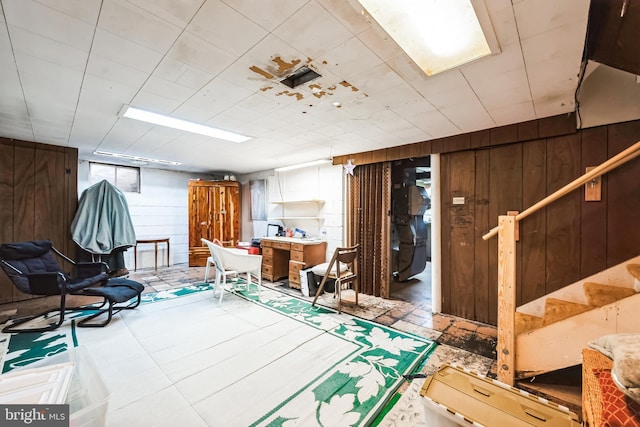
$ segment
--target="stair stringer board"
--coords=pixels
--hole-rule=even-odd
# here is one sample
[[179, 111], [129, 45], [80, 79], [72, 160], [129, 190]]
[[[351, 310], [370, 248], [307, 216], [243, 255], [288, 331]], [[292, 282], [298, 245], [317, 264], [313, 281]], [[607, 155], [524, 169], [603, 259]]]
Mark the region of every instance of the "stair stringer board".
[[521, 334], [516, 337], [515, 352], [515, 365], [516, 379], [525, 378], [581, 364], [581, 350], [590, 342], [602, 336], [617, 333], [640, 333], [640, 323], [636, 320], [640, 310], [640, 293], [615, 302], [568, 318], [538, 329]]
[[626, 269], [626, 264], [640, 264], [640, 256], [638, 256], [601, 271], [595, 274], [568, 285], [562, 288], [520, 306], [516, 310], [519, 312], [535, 316], [542, 317], [545, 311], [545, 303], [547, 298], [554, 298], [582, 304], [588, 304], [584, 291], [584, 282], [593, 282], [606, 285], [630, 288], [636, 287], [636, 281], [632, 275]]

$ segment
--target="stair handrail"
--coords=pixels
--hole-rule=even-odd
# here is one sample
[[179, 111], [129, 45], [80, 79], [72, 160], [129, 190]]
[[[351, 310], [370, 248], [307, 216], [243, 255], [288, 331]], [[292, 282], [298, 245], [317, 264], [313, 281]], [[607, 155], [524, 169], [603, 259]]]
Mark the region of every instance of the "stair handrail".
[[[609, 159], [590, 171], [577, 178], [573, 181], [516, 215], [515, 216], [516, 223], [535, 212], [579, 187], [627, 162], [640, 155], [640, 140], [633, 145], [624, 150], [615, 156]], [[483, 240], [487, 240], [497, 235], [499, 228], [498, 225], [482, 236]]]
[[518, 222], [545, 206], [594, 179], [616, 168], [640, 155], [640, 140], [634, 144], [601, 164], [525, 210], [515, 215], [500, 215], [498, 219], [498, 225], [481, 237], [486, 240], [498, 234], [498, 298], [497, 369], [498, 380], [513, 387], [515, 379], [515, 327], [516, 295], [516, 242], [518, 238], [517, 226]]

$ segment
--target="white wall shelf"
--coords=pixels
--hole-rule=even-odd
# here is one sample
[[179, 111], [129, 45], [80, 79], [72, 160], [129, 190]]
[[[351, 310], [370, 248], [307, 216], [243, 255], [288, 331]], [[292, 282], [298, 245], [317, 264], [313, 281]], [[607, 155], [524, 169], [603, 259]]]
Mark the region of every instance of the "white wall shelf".
[[307, 200], [298, 200], [278, 201], [274, 201], [269, 203], [285, 205], [286, 204], [295, 204], [316, 203], [324, 203], [324, 200], [318, 199], [311, 199]]
[[270, 220], [291, 221], [301, 221], [306, 220], [321, 221], [325, 218], [318, 216], [321, 204], [323, 204], [325, 200], [317, 199], [302, 199], [300, 200], [295, 200], [273, 201], [269, 203], [277, 206], [276, 212], [272, 212], [272, 216], [269, 217]]
[[289, 216], [285, 217], [277, 217], [269, 218], [269, 220], [322, 220], [325, 218], [320, 217], [300, 216]]

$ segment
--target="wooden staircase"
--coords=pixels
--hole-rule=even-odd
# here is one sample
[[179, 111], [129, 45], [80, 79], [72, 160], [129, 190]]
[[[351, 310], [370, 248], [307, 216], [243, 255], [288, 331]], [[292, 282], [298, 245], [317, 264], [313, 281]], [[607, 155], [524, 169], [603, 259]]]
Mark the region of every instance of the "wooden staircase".
[[517, 308], [515, 314], [515, 379], [522, 379], [531, 377], [581, 364], [581, 350], [591, 341], [601, 336], [616, 333], [640, 332], [640, 323], [636, 321], [640, 308], [640, 256], [617, 265]]

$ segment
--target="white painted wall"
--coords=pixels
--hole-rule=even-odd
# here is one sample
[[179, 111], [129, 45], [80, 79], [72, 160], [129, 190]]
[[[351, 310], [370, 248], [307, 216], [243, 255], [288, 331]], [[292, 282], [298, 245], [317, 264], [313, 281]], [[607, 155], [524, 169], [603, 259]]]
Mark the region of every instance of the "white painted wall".
[[[170, 238], [170, 265], [188, 263], [188, 181], [195, 178], [210, 179], [216, 179], [213, 176], [148, 168], [140, 168], [140, 193], [125, 193], [137, 239], [166, 237]], [[138, 268], [154, 268], [154, 247], [152, 243], [138, 246]], [[78, 170], [78, 191], [79, 197], [89, 185], [89, 162], [80, 160]], [[158, 266], [166, 265], [166, 245], [162, 244], [158, 246]], [[134, 271], [133, 247], [125, 252], [125, 262], [128, 269]]]
[[[310, 236], [318, 236], [328, 241], [327, 260], [331, 257], [335, 248], [344, 242], [343, 190], [344, 176], [342, 167], [330, 164], [283, 172], [266, 171], [237, 177], [241, 184], [241, 235], [243, 241], [249, 241], [254, 237], [265, 237], [268, 223], [274, 223], [278, 221], [252, 221], [250, 217], [250, 202], [249, 181], [256, 179], [265, 179], [267, 186], [267, 202], [278, 200], [298, 200], [319, 199], [324, 203], [287, 206], [286, 216], [319, 216], [322, 220], [292, 220], [283, 222], [285, 226], [303, 228]], [[125, 193], [137, 239], [166, 237], [170, 238], [170, 264], [188, 264], [188, 179], [221, 179], [216, 176], [147, 168], [140, 168], [141, 178], [140, 193]], [[138, 268], [154, 268], [154, 245], [146, 244], [138, 247]], [[79, 196], [89, 185], [89, 162], [80, 160], [78, 170], [78, 192]], [[282, 206], [267, 203], [268, 217], [282, 216]], [[125, 252], [125, 262], [128, 269], [134, 270], [133, 247]], [[158, 251], [158, 266], [166, 264], [166, 249], [163, 243]]]
[[[242, 194], [243, 240], [248, 241], [254, 237], [265, 237], [267, 232], [267, 223], [281, 223], [286, 227], [303, 229], [310, 236], [316, 236], [327, 240], [327, 261], [331, 257], [335, 248], [344, 244], [344, 228], [343, 199], [344, 175], [342, 165], [325, 164], [316, 166], [281, 172], [275, 172], [271, 171], [245, 175], [238, 178], [242, 185]], [[258, 179], [266, 179], [268, 221], [252, 221], [250, 217], [250, 202], [249, 181]], [[316, 199], [321, 203], [311, 203], [289, 204], [284, 205], [269, 203], [276, 201], [297, 201]], [[311, 217], [321, 217], [321, 220], [301, 219], [295, 219], [280, 221], [272, 219], [280, 217]]]

